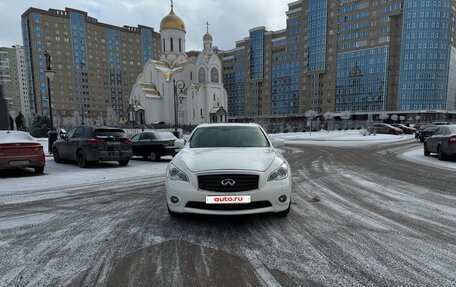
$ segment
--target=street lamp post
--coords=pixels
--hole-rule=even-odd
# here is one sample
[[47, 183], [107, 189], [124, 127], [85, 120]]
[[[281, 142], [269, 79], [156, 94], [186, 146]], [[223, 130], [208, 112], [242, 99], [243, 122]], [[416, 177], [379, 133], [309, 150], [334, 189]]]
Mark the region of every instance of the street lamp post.
[[45, 76], [46, 74], [47, 80], [48, 98], [49, 106], [50, 122], [51, 126], [51, 130], [54, 130], [53, 121], [52, 105], [51, 96], [51, 92], [50, 83], [51, 81], [54, 77], [56, 72], [52, 70], [51, 65], [51, 57], [49, 51], [45, 51], [46, 65]]
[[179, 137], [179, 134], [177, 130], [178, 124], [178, 100], [179, 100], [178, 96], [177, 89], [180, 89], [181, 93], [185, 86], [185, 82], [182, 80], [178, 80], [176, 81], [173, 77], [173, 81], [174, 101], [174, 106], [175, 124], [174, 133], [176, 137]]
[[49, 104], [50, 124], [51, 125], [50, 130], [48, 136], [48, 152], [52, 154], [52, 148], [53, 144], [57, 139], [57, 132], [54, 130], [53, 121], [52, 105], [51, 94], [50, 82], [54, 77], [56, 72], [52, 70], [51, 65], [51, 56], [49, 52], [50, 51], [45, 51], [46, 67], [45, 74], [47, 78], [48, 100]]

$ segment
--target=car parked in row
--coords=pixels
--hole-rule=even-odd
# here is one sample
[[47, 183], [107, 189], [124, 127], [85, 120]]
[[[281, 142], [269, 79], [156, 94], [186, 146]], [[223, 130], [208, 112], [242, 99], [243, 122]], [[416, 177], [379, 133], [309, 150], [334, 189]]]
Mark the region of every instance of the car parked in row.
[[456, 156], [456, 125], [446, 125], [444, 126], [440, 126], [432, 135], [428, 137], [424, 143], [424, 155], [428, 157], [431, 153], [435, 153], [438, 155], [438, 159], [442, 160], [449, 156]]
[[389, 134], [400, 135], [404, 133], [400, 128], [395, 127], [388, 124], [382, 123], [374, 123], [370, 125], [367, 128], [368, 133], [387, 134]]
[[404, 133], [405, 134], [414, 134], [416, 131], [416, 129], [402, 124], [393, 124], [395, 123], [391, 124], [391, 126], [401, 129]]
[[144, 158], [144, 159], [148, 158], [153, 161], [158, 161], [163, 156], [175, 156], [177, 152], [174, 144], [177, 139], [175, 135], [170, 132], [156, 131], [145, 131], [147, 132], [142, 132], [135, 135], [131, 138], [132, 146], [133, 156], [140, 156]]
[[71, 160], [76, 161], [79, 166], [83, 168], [87, 167], [90, 163], [94, 163], [100, 161], [118, 161], [120, 166], [124, 166], [128, 164], [132, 153], [131, 141], [123, 130], [118, 128], [83, 126], [76, 126], [69, 131], [68, 134], [61, 135], [60, 139], [54, 142], [52, 150], [55, 163], [60, 163], [64, 160]]
[[439, 127], [440, 126], [434, 125], [428, 125], [422, 129], [420, 129], [418, 137], [421, 142], [423, 142], [435, 132]]
[[45, 164], [45, 156], [43, 146], [27, 133], [20, 131], [0, 131], [0, 169], [32, 168], [34, 169], [35, 173], [40, 174], [44, 172]]

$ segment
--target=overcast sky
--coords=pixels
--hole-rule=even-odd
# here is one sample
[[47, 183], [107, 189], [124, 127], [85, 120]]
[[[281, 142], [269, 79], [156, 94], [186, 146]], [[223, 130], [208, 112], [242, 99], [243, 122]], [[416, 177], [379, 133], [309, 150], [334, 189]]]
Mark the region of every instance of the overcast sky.
[[[186, 33], [187, 50], [203, 50], [202, 37], [206, 31], [206, 21], [210, 22], [209, 31], [214, 38], [213, 44], [223, 50], [228, 50], [235, 47], [235, 42], [248, 36], [249, 29], [260, 26], [265, 26], [268, 31], [282, 30], [286, 27], [286, 12], [289, 4], [295, 0], [273, 0], [269, 1], [261, 0], [174, 0], [174, 12], [182, 18], [186, 26]], [[50, 8], [63, 10], [67, 7], [87, 11], [89, 16], [97, 19], [101, 22], [118, 26], [128, 25], [135, 27], [139, 24], [152, 27], [159, 32], [160, 20], [170, 12], [170, 1], [166, 0], [54, 0], [0, 0], [0, 47], [9, 47], [16, 44], [22, 45], [21, 16], [29, 7], [33, 7], [45, 10]]]

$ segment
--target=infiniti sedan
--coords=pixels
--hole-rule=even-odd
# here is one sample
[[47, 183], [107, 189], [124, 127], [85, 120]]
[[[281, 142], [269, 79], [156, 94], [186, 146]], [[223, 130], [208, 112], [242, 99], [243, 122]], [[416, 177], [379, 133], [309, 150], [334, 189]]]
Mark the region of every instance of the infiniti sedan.
[[271, 141], [261, 127], [256, 124], [201, 124], [193, 131], [186, 145], [181, 138], [175, 142], [176, 147], [182, 149], [169, 164], [166, 173], [166, 194], [168, 210], [172, 217], [184, 213], [190, 213], [224, 215], [237, 215], [259, 213], [274, 213], [280, 216], [286, 216], [290, 211], [292, 183], [292, 177], [289, 164], [275, 148], [283, 145], [283, 140]]

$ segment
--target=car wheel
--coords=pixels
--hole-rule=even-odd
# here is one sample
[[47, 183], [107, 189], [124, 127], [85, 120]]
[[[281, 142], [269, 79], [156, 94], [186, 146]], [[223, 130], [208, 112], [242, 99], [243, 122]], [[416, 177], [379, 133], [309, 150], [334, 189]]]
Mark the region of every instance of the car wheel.
[[38, 174], [42, 174], [44, 171], [44, 166], [40, 166], [38, 167], [34, 167], [35, 173]]
[[57, 163], [61, 163], [62, 161], [59, 155], [59, 153], [56, 147], [55, 149], [54, 147], [53, 152], [53, 157], [55, 162]]
[[157, 161], [161, 158], [154, 152], [151, 152], [149, 156], [151, 161]]
[[275, 213], [276, 216], [280, 217], [284, 217], [288, 215], [290, 211], [291, 207], [291, 201], [287, 209], [286, 210]]
[[78, 165], [82, 168], [84, 168], [88, 167], [89, 164], [86, 158], [85, 154], [82, 150], [77, 153], [77, 161]]
[[439, 160], [443, 160], [447, 157], [446, 156], [442, 150], [440, 146], [437, 147], [437, 152], [438, 158]]
[[168, 204], [167, 206], [168, 212], [171, 217], [181, 217], [182, 215], [182, 214], [174, 212], [170, 210]]
[[120, 166], [124, 166], [128, 165], [129, 161], [130, 160], [119, 160], [118, 162]]
[[430, 152], [428, 151], [427, 146], [428, 145], [424, 144], [424, 156], [430, 156]]

